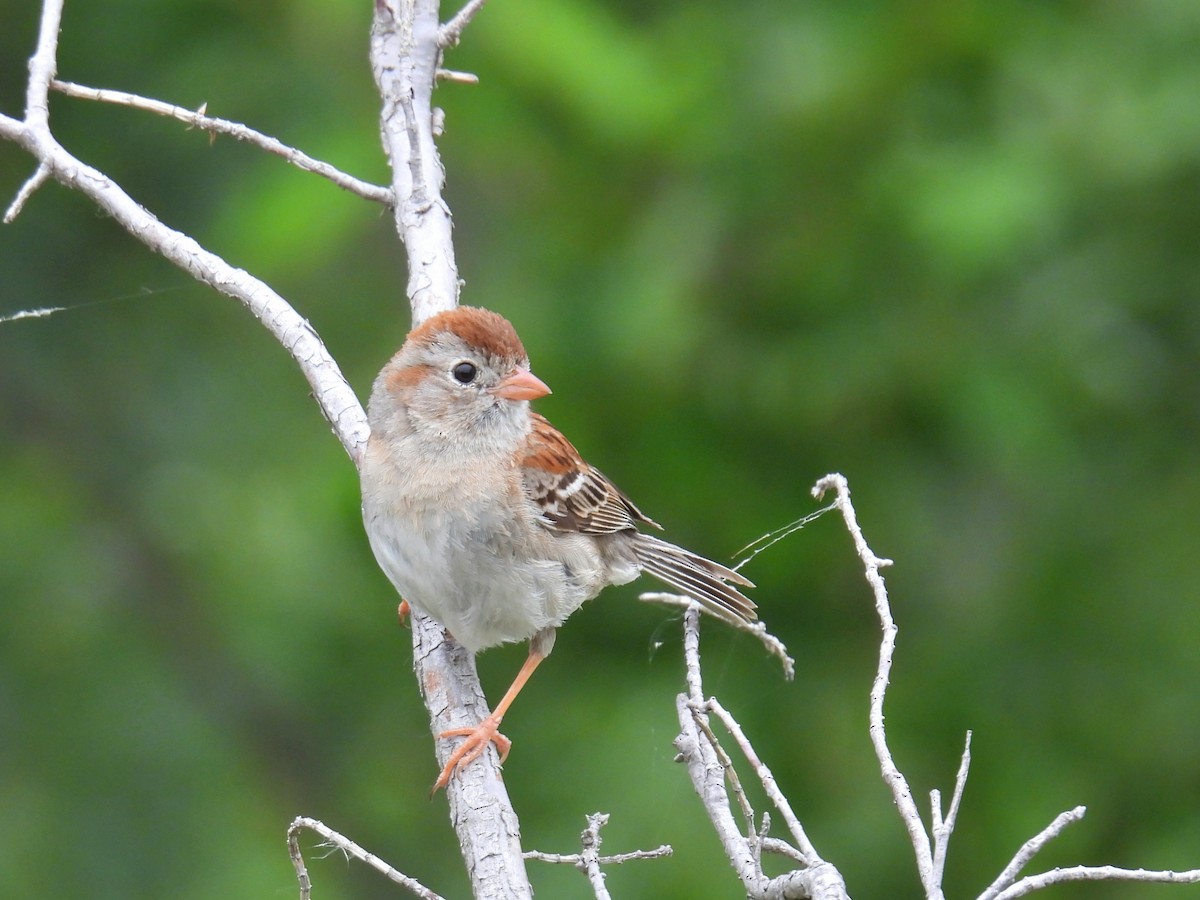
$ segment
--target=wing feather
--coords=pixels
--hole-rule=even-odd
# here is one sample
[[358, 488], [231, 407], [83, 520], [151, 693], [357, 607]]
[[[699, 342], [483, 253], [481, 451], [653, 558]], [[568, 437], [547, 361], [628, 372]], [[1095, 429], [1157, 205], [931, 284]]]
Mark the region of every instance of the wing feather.
[[533, 429], [520, 464], [524, 488], [542, 523], [552, 531], [596, 535], [629, 534], [639, 567], [697, 602], [718, 618], [749, 623], [757, 619], [756, 605], [733, 585], [752, 587], [752, 582], [731, 569], [655, 537], [637, 532], [639, 523], [659, 527], [597, 469], [587, 463], [565, 437], [540, 415], [532, 414]]

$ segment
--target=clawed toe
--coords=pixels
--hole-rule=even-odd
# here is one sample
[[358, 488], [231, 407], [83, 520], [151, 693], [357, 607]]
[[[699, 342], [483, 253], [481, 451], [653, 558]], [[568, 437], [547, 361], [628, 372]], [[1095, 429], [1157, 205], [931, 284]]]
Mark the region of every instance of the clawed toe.
[[453, 752], [448, 759], [430, 793], [435, 793], [446, 786], [456, 770], [469, 764], [480, 757], [489, 743], [495, 744], [500, 755], [500, 763], [504, 762], [511, 748], [511, 741], [498, 731], [500, 721], [490, 716], [477, 726], [452, 729], [442, 732], [440, 737], [444, 738], [462, 736], [466, 738]]

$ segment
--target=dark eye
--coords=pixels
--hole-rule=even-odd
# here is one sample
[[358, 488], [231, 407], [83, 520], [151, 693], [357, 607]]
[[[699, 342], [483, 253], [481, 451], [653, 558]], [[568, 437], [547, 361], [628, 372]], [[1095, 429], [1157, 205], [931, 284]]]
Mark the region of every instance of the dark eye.
[[469, 384], [476, 378], [477, 372], [477, 367], [473, 364], [469, 362], [460, 362], [453, 367], [452, 374], [455, 379], [462, 384]]

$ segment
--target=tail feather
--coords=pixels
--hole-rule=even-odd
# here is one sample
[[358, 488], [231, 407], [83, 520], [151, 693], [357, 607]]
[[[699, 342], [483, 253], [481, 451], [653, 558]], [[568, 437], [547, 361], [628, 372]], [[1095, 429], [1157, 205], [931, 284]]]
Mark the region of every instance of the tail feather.
[[699, 603], [710, 613], [720, 618], [752, 623], [757, 619], [756, 604], [738, 590], [732, 584], [753, 587], [753, 583], [735, 571], [677, 546], [645, 534], [639, 534], [635, 546], [639, 564], [647, 572]]

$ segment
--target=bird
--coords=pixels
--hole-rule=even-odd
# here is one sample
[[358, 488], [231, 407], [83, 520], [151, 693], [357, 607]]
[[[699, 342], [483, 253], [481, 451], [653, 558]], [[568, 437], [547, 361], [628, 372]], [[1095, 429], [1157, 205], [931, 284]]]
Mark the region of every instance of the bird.
[[736, 624], [756, 621], [756, 604], [740, 591], [754, 584], [734, 570], [639, 529], [660, 527], [593, 465], [545, 418], [531, 409], [529, 403], [552, 392], [531, 370], [528, 355], [513, 325], [498, 312], [460, 305], [418, 323], [374, 380], [368, 404], [370, 432], [360, 467], [364, 527], [377, 562], [405, 602], [435, 620], [472, 654], [504, 643], [528, 641], [528, 656], [504, 697], [477, 726], [443, 732], [442, 738], [464, 736], [442, 769], [433, 790], [445, 787], [456, 770], [471, 763], [493, 742], [504, 760], [512, 743], [499, 731], [501, 720], [533, 672], [552, 651], [557, 630], [573, 612], [608, 586], [628, 583], [646, 571], [717, 617]]

